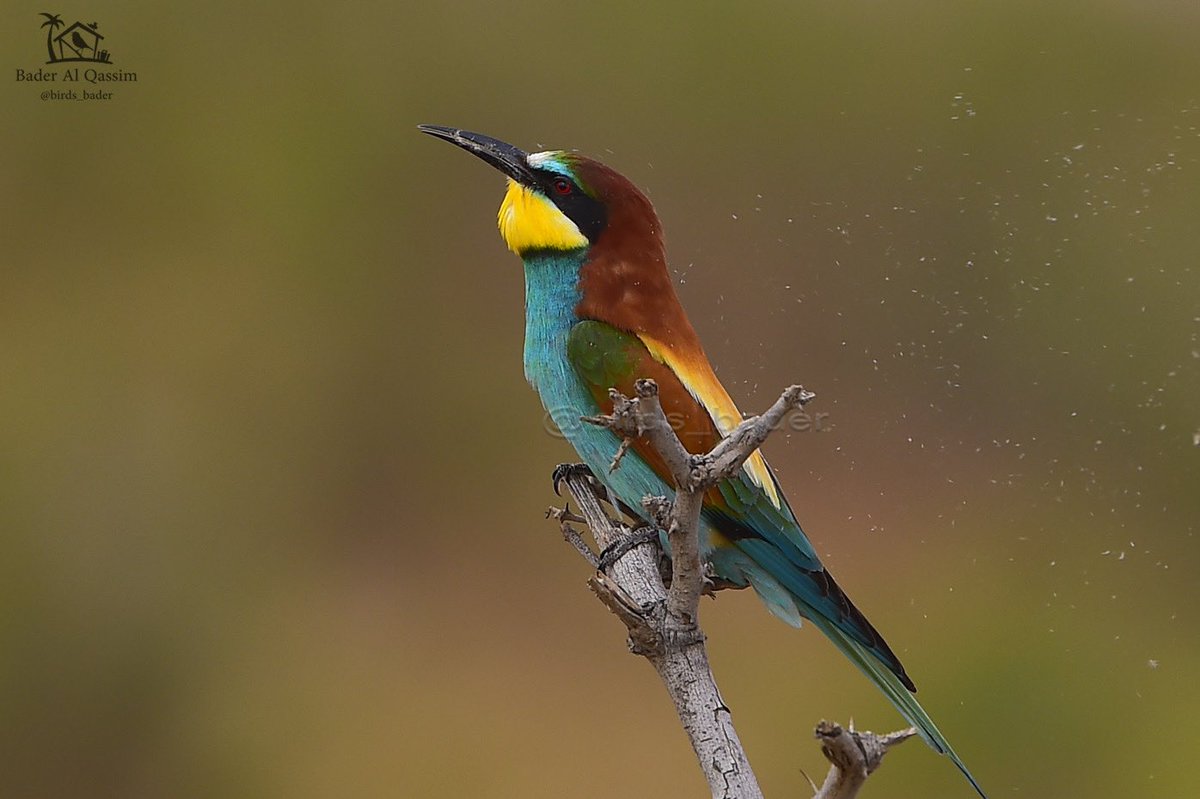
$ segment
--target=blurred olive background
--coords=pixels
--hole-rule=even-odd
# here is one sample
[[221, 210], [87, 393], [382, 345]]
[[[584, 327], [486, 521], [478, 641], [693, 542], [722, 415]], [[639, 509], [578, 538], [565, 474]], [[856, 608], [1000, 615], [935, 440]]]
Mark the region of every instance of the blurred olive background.
[[[584, 588], [588, 570], [545, 519], [552, 465], [571, 458], [521, 377], [522, 273], [493, 228], [503, 178], [463, 152], [417, 133], [421, 121], [473, 128], [530, 149], [570, 147], [601, 157], [646, 189], [663, 217], [680, 292], [720, 374], [745, 411], [761, 409], [790, 381], [816, 389], [823, 430], [776, 436], [766, 447], [794, 506], [832, 571], [890, 640], [921, 688], [921, 698], [993, 796], [1194, 797], [1200, 781], [1189, 761], [1200, 734], [1197, 545], [1200, 367], [1200, 10], [1185, 2], [594, 4], [229, 3], [7, 4], [2, 16], [5, 110], [0, 132], [0, 795], [15, 797], [696, 797], [707, 790], [651, 669], [625, 652], [623, 630]], [[729, 594], [703, 608], [715, 670], [768, 796], [802, 796], [826, 768], [810, 730], [823, 717], [891, 730], [901, 719], [816, 632], [780, 625], [750, 595]], [[138, 73], [106, 102], [40, 102], [41, 85], [10, 80], [45, 60], [41, 10], [99, 23], [115, 67]], [[874, 797], [969, 795], [952, 765], [916, 743], [895, 753], [867, 790]]]

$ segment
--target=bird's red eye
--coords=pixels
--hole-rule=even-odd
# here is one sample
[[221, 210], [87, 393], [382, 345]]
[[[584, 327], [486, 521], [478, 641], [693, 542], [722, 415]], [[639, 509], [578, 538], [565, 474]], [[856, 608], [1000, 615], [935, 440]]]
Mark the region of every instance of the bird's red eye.
[[554, 190], [557, 194], [565, 196], [570, 194], [572, 190], [572, 186], [569, 180], [560, 177], [555, 179], [552, 184]]

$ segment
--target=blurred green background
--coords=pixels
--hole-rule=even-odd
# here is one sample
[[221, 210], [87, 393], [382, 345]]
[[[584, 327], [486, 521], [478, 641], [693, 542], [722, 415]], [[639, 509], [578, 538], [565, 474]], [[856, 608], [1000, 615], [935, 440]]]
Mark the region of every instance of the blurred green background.
[[[647, 190], [663, 218], [680, 293], [719, 373], [745, 411], [761, 409], [793, 380], [816, 390], [827, 430], [775, 437], [766, 447], [797, 512], [834, 574], [892, 643], [921, 688], [921, 698], [993, 797], [1195, 797], [1200, 613], [1197, 544], [1200, 368], [1200, 6], [1178, 2], [523, 4], [247, 3], [6, 4], [0, 26], [5, 111], [0, 136], [0, 795], [15, 797], [700, 797], [707, 790], [651, 669], [625, 652], [623, 630], [583, 586], [588, 570], [544, 518], [553, 464], [571, 458], [521, 377], [521, 270], [493, 228], [503, 180], [477, 160], [415, 131], [421, 121], [472, 128], [528, 148], [569, 147], [603, 158]], [[792, 631], [738, 593], [703, 607], [715, 670], [768, 796], [801, 796], [826, 768], [810, 730], [823, 717], [892, 730], [900, 718], [814, 630]], [[99, 23], [115, 67], [138, 73], [106, 102], [45, 102], [13, 73], [43, 66], [45, 10]], [[895, 753], [866, 791], [872, 797], [969, 796], [953, 766], [915, 743]]]

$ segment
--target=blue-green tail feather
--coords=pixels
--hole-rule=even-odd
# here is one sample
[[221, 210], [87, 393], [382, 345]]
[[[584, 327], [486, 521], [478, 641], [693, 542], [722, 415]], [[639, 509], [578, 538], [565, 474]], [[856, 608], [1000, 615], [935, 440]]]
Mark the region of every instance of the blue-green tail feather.
[[[840, 602], [818, 590], [820, 583], [814, 582], [809, 574], [797, 567], [774, 546], [760, 538], [737, 541], [735, 547], [714, 551], [711, 557], [719, 572], [725, 570], [750, 583], [775, 615], [798, 627], [799, 615], [807, 619], [830, 639], [839, 650], [877, 687], [934, 751], [949, 757], [982, 798], [987, 799], [976, 780], [910, 690], [911, 684], [895, 656], [865, 619], [858, 621], [829, 610], [841, 606]], [[868, 634], [864, 635], [862, 623], [867, 623]]]
[[845, 634], [836, 626], [820, 616], [815, 616], [810, 619], [838, 648], [886, 696], [906, 720], [915, 727], [921, 737], [936, 751], [949, 757], [983, 799], [987, 797], [966, 766], [913, 695], [902, 685], [897, 677], [860, 644]]

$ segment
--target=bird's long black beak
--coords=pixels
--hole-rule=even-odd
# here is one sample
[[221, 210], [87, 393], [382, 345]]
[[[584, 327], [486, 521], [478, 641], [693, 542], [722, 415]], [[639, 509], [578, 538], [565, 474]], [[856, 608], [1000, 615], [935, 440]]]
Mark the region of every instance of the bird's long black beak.
[[444, 126], [422, 124], [417, 127], [423, 132], [450, 142], [477, 156], [522, 185], [529, 186], [534, 185], [534, 175], [528, 164], [527, 153], [512, 145], [478, 133]]

